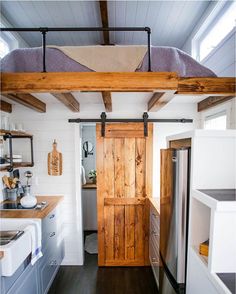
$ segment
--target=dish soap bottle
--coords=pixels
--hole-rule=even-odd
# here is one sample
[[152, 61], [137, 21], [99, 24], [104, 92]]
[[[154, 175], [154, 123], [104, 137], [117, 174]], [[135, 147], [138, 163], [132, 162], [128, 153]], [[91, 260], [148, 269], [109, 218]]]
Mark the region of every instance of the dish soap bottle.
[[23, 208], [34, 208], [36, 206], [37, 202], [37, 201], [36, 197], [32, 196], [30, 192], [30, 186], [26, 186], [24, 187], [25, 195], [21, 198], [20, 203]]

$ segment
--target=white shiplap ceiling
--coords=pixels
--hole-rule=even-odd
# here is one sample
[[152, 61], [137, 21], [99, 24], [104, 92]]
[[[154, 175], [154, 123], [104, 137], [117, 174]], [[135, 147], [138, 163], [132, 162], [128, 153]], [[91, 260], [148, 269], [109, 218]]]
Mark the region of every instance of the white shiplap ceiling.
[[[209, 5], [211, 1], [155, 1], [147, 0], [145, 1], [108, 1], [108, 8], [109, 26], [130, 26], [134, 27], [141, 26], [149, 26], [152, 30], [152, 45], [171, 46], [181, 48]], [[101, 22], [98, 1], [1, 1], [1, 14], [15, 27], [89, 27], [101, 27]], [[62, 32], [64, 33], [47, 33], [47, 44], [62, 45], [94, 45], [103, 43], [102, 34], [94, 32], [81, 33]], [[138, 32], [117, 32], [115, 33], [110, 33], [112, 43], [117, 44], [146, 44], [146, 34]], [[32, 47], [41, 45], [41, 33], [21, 33], [22, 38]]]

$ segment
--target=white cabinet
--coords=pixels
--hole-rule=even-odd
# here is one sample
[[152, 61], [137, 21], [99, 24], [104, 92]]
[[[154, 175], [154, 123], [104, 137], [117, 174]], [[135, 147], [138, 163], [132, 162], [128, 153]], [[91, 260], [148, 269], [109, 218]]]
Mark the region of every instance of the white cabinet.
[[82, 189], [82, 195], [83, 215], [83, 229], [86, 230], [97, 230], [97, 190], [95, 189]]
[[[210, 293], [208, 294], [227, 293], [231, 293], [218, 276], [217, 273], [230, 273], [235, 272], [236, 259], [236, 245], [235, 226], [236, 218], [235, 214], [236, 210], [235, 203], [227, 201], [217, 201], [213, 198], [206, 195], [203, 191], [230, 189], [235, 189], [236, 159], [236, 130], [195, 130], [189, 132], [168, 137], [167, 141], [183, 140], [188, 138], [191, 142], [191, 163], [190, 186], [189, 217], [188, 257], [187, 264], [187, 294]], [[199, 244], [209, 239], [209, 254], [208, 258], [199, 254]], [[225, 200], [227, 199], [227, 195], [225, 195]]]

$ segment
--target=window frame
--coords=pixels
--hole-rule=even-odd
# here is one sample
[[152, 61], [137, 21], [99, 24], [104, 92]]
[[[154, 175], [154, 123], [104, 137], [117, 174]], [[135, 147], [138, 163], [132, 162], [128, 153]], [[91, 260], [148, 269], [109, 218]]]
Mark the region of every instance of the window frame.
[[201, 112], [200, 115], [200, 127], [203, 129], [205, 129], [205, 122], [208, 117], [216, 115], [217, 117], [217, 114], [222, 113], [224, 112], [226, 115], [226, 130], [231, 128], [231, 110], [232, 104], [231, 100], [227, 102], [211, 108]]
[[217, 46], [210, 51], [201, 61], [200, 56], [200, 46], [202, 41], [212, 29], [214, 26], [218, 21], [218, 19], [222, 17], [228, 9], [233, 3], [233, 1], [220, 1], [215, 4], [215, 6], [209, 14], [207, 18], [205, 19], [193, 38], [192, 41], [192, 46], [191, 55], [198, 61], [202, 63], [203, 63], [219, 49], [226, 40], [230, 38], [235, 31], [235, 27], [219, 42]]

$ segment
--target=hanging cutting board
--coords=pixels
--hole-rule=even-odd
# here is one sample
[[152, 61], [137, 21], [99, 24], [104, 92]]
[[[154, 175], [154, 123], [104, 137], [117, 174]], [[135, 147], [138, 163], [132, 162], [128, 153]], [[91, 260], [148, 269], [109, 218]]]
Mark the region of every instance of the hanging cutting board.
[[58, 152], [57, 149], [57, 143], [55, 139], [53, 143], [53, 148], [52, 152], [48, 153], [48, 175], [54, 176], [58, 176], [62, 175], [62, 153]]

